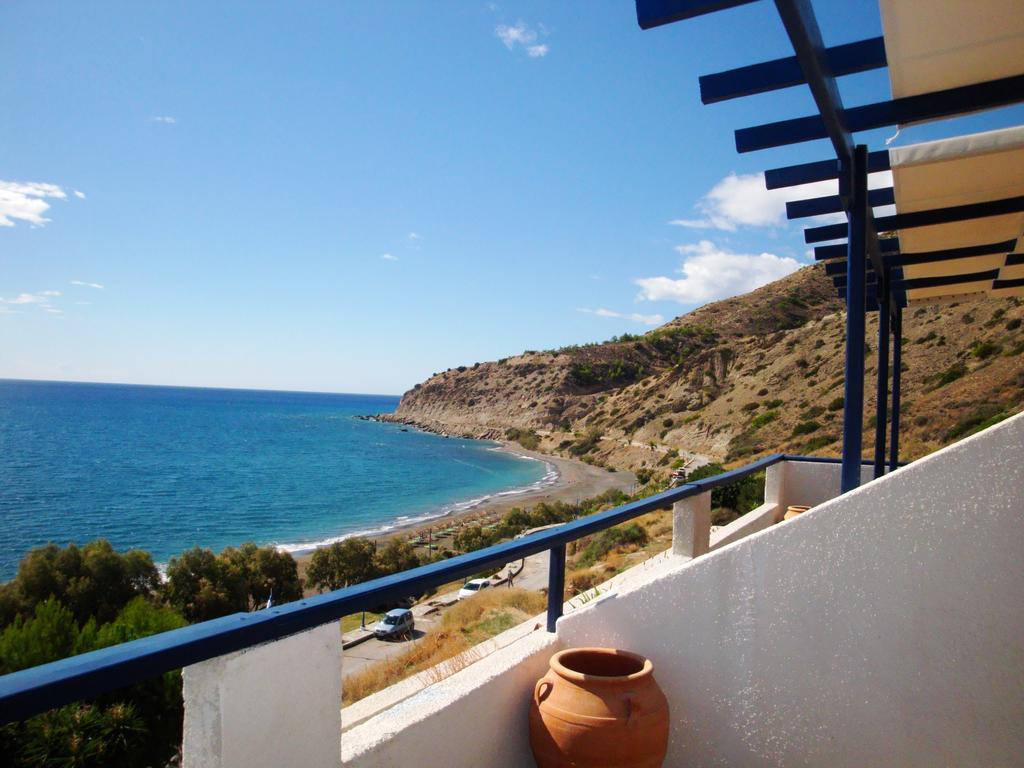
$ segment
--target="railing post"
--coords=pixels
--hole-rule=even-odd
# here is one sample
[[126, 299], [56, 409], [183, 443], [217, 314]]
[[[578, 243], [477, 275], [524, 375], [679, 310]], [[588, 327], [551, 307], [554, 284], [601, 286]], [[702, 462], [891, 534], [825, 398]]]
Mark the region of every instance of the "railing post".
[[549, 549], [549, 568], [547, 618], [547, 632], [555, 632], [557, 619], [561, 616], [564, 602], [565, 569], [566, 547], [562, 544]]
[[846, 340], [844, 412], [842, 449], [841, 494], [860, 486], [864, 391], [865, 333], [865, 289], [867, 246], [867, 150], [865, 145], [857, 145], [854, 151], [852, 167], [843, 170], [850, 175], [850, 189], [852, 200], [848, 216], [849, 222], [846, 299]]
[[875, 449], [874, 456], [874, 477], [879, 478], [885, 473], [886, 459], [886, 440], [888, 413], [887, 409], [889, 392], [889, 347], [890, 325], [889, 282], [888, 267], [885, 274], [877, 276], [878, 327], [877, 352]]
[[710, 546], [711, 490], [679, 501], [673, 505], [673, 554], [688, 557], [697, 557], [708, 552]]
[[896, 306], [893, 327], [892, 411], [891, 418], [890, 452], [889, 471], [895, 471], [899, 465], [900, 410], [901, 406], [901, 379], [902, 357], [902, 307]]

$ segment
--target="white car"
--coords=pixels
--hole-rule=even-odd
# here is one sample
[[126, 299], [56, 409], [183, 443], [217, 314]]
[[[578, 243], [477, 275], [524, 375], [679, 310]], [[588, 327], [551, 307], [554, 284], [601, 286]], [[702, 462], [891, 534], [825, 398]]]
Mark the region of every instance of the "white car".
[[489, 580], [484, 578], [479, 578], [467, 581], [457, 594], [459, 600], [474, 596], [482, 589], [488, 588], [492, 585]]

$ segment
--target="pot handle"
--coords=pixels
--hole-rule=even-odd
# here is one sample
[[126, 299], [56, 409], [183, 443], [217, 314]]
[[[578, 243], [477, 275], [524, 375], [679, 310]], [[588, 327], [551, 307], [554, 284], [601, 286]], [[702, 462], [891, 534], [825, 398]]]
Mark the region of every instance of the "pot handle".
[[625, 701], [627, 713], [627, 727], [635, 726], [641, 712], [641, 707], [638, 701], [631, 696], [627, 696]]
[[[534, 696], [535, 703], [539, 706], [542, 701], [547, 698], [553, 688], [553, 684], [545, 678], [541, 678], [535, 685]], [[541, 692], [541, 688], [546, 685], [548, 690], [542, 695]]]

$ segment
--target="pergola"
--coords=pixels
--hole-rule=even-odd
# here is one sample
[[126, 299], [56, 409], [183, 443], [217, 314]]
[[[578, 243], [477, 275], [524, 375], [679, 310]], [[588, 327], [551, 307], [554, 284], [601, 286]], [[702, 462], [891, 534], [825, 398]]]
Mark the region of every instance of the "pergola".
[[[1024, 125], [873, 152], [854, 141], [854, 132], [949, 118], [1024, 101], [1024, 4], [1019, 0], [879, 0], [884, 36], [831, 47], [825, 46], [810, 0], [773, 0], [796, 55], [700, 77], [701, 100], [708, 104], [807, 84], [819, 113], [734, 131], [737, 150], [742, 153], [829, 138], [836, 157], [765, 171], [766, 185], [770, 190], [838, 178], [839, 195], [787, 202], [787, 218], [794, 219], [844, 212], [847, 222], [805, 228], [805, 242], [818, 245], [814, 250], [846, 304], [845, 392], [841, 490], [845, 492], [859, 485], [863, 426], [866, 311], [878, 311], [877, 409], [874, 461], [875, 477], [885, 473], [887, 422], [890, 426], [888, 465], [895, 470], [899, 457], [902, 310], [910, 304], [937, 302], [960, 296], [1024, 296]], [[646, 29], [754, 2], [750, 0], [635, 0], [639, 25]], [[888, 99], [853, 107], [844, 106], [836, 78], [887, 67], [892, 94]], [[868, 173], [892, 170], [893, 186], [868, 190]], [[895, 204], [896, 215], [877, 216], [873, 208]], [[889, 414], [890, 334], [892, 338], [891, 420]]]

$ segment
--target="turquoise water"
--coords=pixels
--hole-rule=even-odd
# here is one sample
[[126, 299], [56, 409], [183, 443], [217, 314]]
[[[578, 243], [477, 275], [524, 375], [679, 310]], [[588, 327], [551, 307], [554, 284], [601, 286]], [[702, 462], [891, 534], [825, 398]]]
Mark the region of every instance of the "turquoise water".
[[149, 550], [160, 563], [196, 544], [216, 550], [250, 540], [295, 551], [357, 533], [373, 535], [422, 519], [472, 507], [485, 498], [553, 481], [552, 469], [544, 463], [497, 450], [494, 443], [441, 437], [393, 425], [359, 420], [355, 416], [393, 411], [398, 397], [0, 380], [0, 579], [11, 579], [22, 555], [29, 549], [52, 541], [61, 545], [104, 537], [120, 549], [138, 547]]

